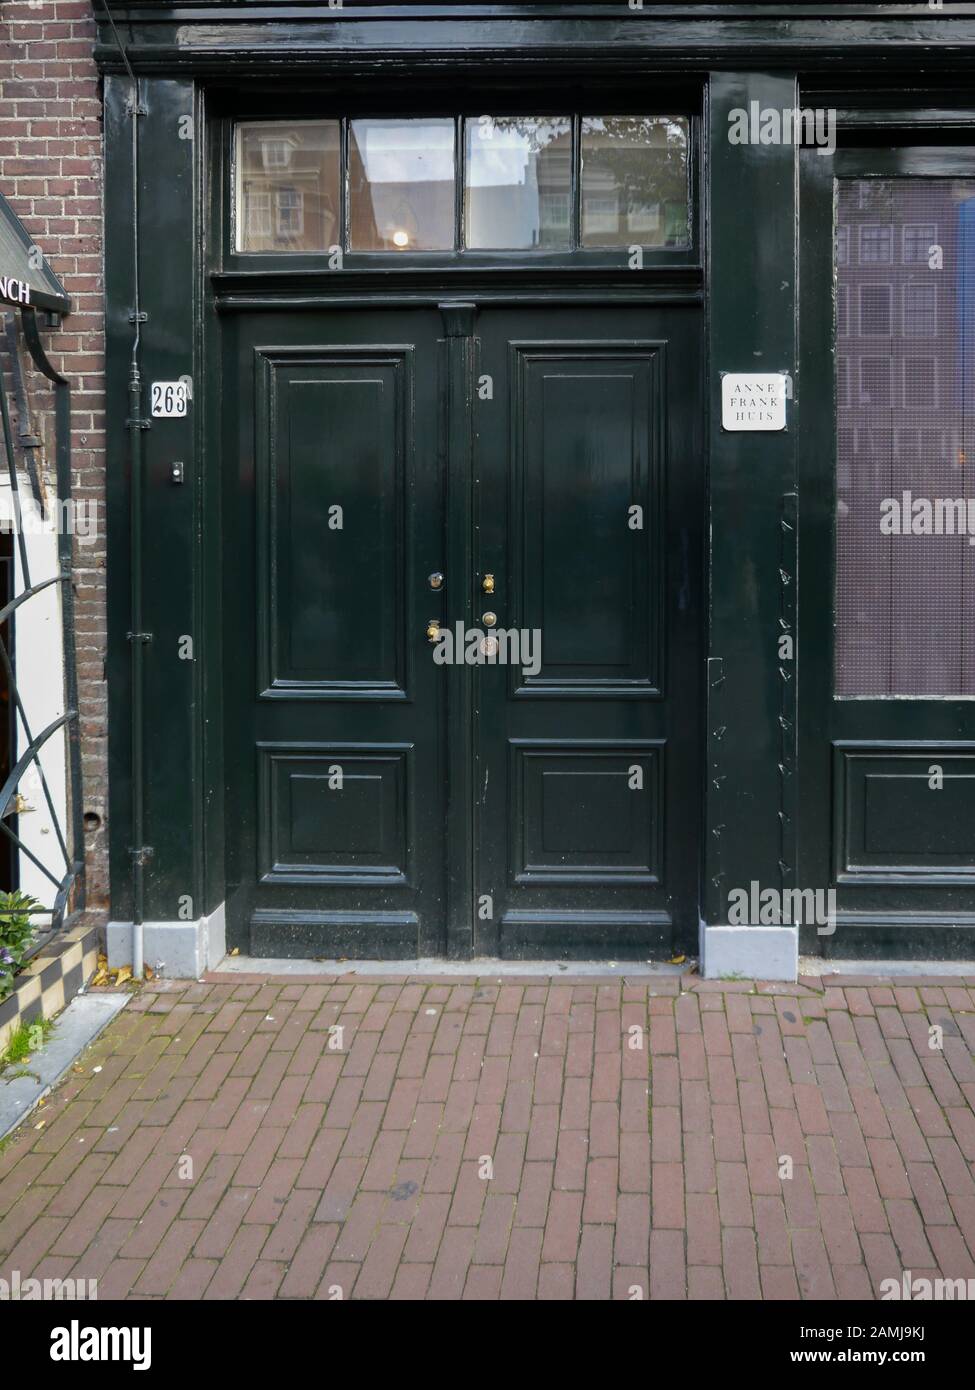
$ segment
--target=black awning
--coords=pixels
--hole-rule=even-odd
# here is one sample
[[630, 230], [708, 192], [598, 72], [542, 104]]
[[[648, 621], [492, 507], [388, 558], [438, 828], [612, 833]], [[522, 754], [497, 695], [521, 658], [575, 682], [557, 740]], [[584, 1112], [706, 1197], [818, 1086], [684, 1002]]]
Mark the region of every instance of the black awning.
[[4, 196], [0, 192], [0, 306], [32, 307], [63, 314], [70, 312], [71, 302], [59, 280], [44, 260], [43, 256]]

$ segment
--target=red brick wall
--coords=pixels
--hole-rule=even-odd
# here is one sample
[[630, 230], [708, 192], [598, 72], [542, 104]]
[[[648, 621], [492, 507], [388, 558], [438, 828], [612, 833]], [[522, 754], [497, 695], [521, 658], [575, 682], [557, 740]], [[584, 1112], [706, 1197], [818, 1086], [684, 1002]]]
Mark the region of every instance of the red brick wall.
[[[13, 0], [0, 4], [0, 187], [70, 295], [74, 308], [59, 331], [44, 330], [43, 339], [53, 363], [72, 381], [73, 485], [77, 499], [98, 505], [98, 541], [75, 548], [75, 579], [89, 902], [94, 908], [108, 905], [107, 801], [107, 706], [104, 662], [106, 651], [105, 590], [104, 336], [102, 233], [102, 130], [99, 80], [92, 57], [95, 29], [90, 0]], [[50, 392], [35, 375], [29, 385], [35, 427], [44, 437], [44, 465], [50, 478], [54, 463], [53, 420], [49, 412]]]

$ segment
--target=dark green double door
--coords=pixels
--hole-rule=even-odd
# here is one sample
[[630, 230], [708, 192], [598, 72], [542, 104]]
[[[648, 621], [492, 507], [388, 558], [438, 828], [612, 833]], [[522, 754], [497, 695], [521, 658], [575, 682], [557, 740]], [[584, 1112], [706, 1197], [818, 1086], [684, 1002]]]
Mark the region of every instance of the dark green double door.
[[227, 624], [228, 913], [231, 943], [260, 956], [399, 958], [427, 955], [644, 959], [692, 945], [697, 932], [701, 811], [702, 476], [699, 324], [691, 307], [463, 305], [241, 316], [228, 325], [225, 373]]

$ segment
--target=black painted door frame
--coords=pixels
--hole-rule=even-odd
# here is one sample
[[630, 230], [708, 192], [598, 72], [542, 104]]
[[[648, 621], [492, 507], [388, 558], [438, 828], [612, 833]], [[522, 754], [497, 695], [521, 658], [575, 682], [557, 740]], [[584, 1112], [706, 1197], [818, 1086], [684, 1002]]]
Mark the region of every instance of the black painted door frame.
[[[454, 296], [426, 306], [365, 303], [295, 315], [258, 313], [226, 324], [225, 391], [228, 437], [244, 421], [240, 442], [227, 451], [225, 554], [241, 566], [262, 488], [268, 501], [274, 433], [274, 379], [300, 394], [325, 390], [331, 361], [368, 377], [397, 369], [411, 436], [403, 457], [415, 459], [403, 499], [422, 534], [403, 533], [405, 588], [401, 609], [407, 677], [397, 689], [358, 691], [274, 667], [273, 646], [262, 638], [251, 656], [241, 635], [272, 600], [267, 542], [257, 548], [256, 579], [227, 573], [228, 920], [231, 943], [256, 954], [406, 956], [415, 954], [646, 957], [692, 947], [698, 924], [702, 810], [703, 528], [706, 506], [701, 445], [701, 313], [696, 305], [592, 305], [574, 310], [571, 294], [510, 308]], [[596, 739], [577, 691], [551, 701], [529, 698], [531, 744], [541, 745], [546, 704], [556, 744], [566, 709], [575, 708], [577, 750], [603, 782], [638, 764], [654, 807], [654, 854], [609, 873], [587, 866], [569, 874], [582, 911], [574, 918], [543, 889], [561, 876], [555, 864], [542, 871], [542, 891], [526, 882], [504, 932], [477, 911], [484, 894], [483, 860], [504, 861], [498, 846], [509, 830], [510, 804], [499, 814], [478, 796], [485, 758], [484, 728], [505, 726], [490, 713], [513, 707], [511, 672], [499, 667], [434, 666], [424, 645], [427, 621], [477, 625], [487, 604], [480, 581], [491, 565], [508, 592], [511, 561], [487, 554], [487, 515], [509, 519], [508, 425], [494, 435], [494, 460], [484, 454], [484, 410], [477, 386], [489, 364], [500, 378], [497, 410], [509, 419], [506, 374], [513, 338], [559, 344], [578, 357], [593, 342], [611, 377], [636, 378], [654, 396], [644, 486], [656, 489], [651, 556], [660, 586], [651, 601], [657, 667], [641, 691], [639, 679]], [[400, 847], [409, 864], [383, 863], [382, 845], [354, 862], [317, 864], [309, 825], [328, 803], [328, 771], [350, 773], [353, 777], [395, 807], [397, 796], [422, 801], [422, 824], [404, 824]], [[304, 799], [301, 830], [283, 850], [269, 809], [276, 798]], [[267, 394], [254, 415], [243, 397], [248, 379]], [[398, 745], [394, 768], [375, 745], [390, 740]], [[440, 570], [448, 577], [441, 591], [430, 590], [427, 577]], [[660, 832], [660, 815], [672, 804], [681, 810]], [[245, 436], [254, 426], [257, 448], [250, 460]], [[262, 461], [262, 435], [273, 443]], [[313, 634], [324, 617], [311, 613]]]

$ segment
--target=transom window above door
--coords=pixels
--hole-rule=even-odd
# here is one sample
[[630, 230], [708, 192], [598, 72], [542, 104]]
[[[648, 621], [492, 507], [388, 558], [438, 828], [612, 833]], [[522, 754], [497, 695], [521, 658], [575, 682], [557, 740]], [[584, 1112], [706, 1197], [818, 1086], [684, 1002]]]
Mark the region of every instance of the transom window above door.
[[234, 247], [241, 253], [331, 253], [337, 248], [354, 253], [436, 253], [626, 251], [635, 247], [661, 251], [690, 249], [689, 118], [681, 115], [556, 115], [463, 117], [353, 118], [291, 121], [271, 120], [239, 122], [234, 143]]

